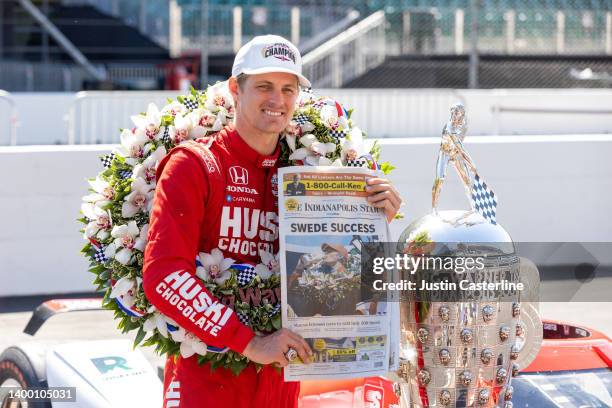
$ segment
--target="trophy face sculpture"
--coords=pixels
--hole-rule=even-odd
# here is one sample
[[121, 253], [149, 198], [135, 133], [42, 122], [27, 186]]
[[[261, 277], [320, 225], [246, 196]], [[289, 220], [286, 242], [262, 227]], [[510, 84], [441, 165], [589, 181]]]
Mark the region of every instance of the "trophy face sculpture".
[[[400, 391], [402, 407], [512, 407], [512, 395], [511, 378], [530, 362], [530, 358], [521, 359], [521, 367], [517, 363], [525, 345], [526, 329], [537, 335], [528, 338], [538, 344], [537, 310], [529, 303], [530, 322], [536, 322], [527, 327], [521, 323], [521, 294], [511, 288], [467, 294], [459, 291], [410, 292], [400, 298]], [[400, 271], [401, 279], [413, 279], [419, 289], [421, 280], [434, 282], [467, 280], [471, 282], [494, 281], [501, 279], [517, 282], [521, 280], [520, 273], [521, 263], [509, 234], [496, 221], [497, 197], [478, 173], [475, 165], [462, 143], [468, 126], [464, 107], [458, 104], [451, 107], [450, 118], [443, 131], [432, 194], [432, 213], [415, 221], [402, 233], [398, 245], [398, 252], [412, 256], [439, 257], [454, 259], [461, 257], [482, 257], [482, 268], [460, 272], [436, 269]], [[438, 199], [450, 165], [454, 166], [466, 190], [471, 206], [470, 211], [437, 211]], [[529, 355], [535, 357], [538, 351], [531, 348]]]

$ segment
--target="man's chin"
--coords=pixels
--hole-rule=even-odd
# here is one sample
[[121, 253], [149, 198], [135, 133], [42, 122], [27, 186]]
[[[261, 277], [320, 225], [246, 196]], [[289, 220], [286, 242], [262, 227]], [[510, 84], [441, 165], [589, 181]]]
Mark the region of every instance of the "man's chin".
[[287, 121], [287, 123], [283, 125], [282, 123], [267, 124], [263, 126], [260, 127], [260, 130], [266, 133], [275, 134], [279, 134], [283, 132], [285, 130], [289, 123]]

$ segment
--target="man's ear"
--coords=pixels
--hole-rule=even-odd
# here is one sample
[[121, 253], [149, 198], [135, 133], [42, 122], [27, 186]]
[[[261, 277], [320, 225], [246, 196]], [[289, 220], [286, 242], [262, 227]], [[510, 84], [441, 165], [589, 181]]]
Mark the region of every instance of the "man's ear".
[[228, 81], [228, 87], [231, 94], [235, 103], [238, 101], [238, 90], [239, 86], [238, 85], [237, 78], [233, 76], [231, 76]]

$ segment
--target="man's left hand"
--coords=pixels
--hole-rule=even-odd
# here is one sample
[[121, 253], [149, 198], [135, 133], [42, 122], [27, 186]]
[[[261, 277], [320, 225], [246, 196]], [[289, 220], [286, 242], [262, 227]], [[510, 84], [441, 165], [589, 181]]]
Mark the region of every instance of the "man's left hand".
[[388, 179], [373, 177], [367, 180], [366, 192], [369, 194], [368, 201], [372, 206], [379, 208], [383, 208], [388, 221], [391, 222], [395, 216], [397, 214], [402, 203], [402, 200], [398, 192]]

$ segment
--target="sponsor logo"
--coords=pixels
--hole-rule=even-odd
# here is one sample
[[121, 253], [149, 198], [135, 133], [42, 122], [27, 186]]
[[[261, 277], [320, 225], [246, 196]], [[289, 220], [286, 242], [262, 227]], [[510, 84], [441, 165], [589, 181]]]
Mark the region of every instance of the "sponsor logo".
[[249, 194], [258, 195], [258, 193], [255, 189], [248, 187], [247, 187], [229, 185], [227, 186], [226, 187], [226, 191], [234, 193], [245, 193]]
[[131, 368], [127, 366], [127, 359], [119, 356], [105, 356], [107, 357], [94, 358], [90, 359], [91, 361], [96, 367], [101, 374], [105, 374], [113, 370], [118, 369], [129, 371]]
[[273, 57], [282, 61], [292, 61], [295, 65], [296, 61], [296, 57], [295, 54], [291, 48], [287, 45], [283, 43], [278, 43], [265, 47], [262, 52], [264, 58]]
[[213, 336], [217, 336], [222, 327], [226, 324], [233, 312], [233, 311], [210, 297], [202, 284], [187, 271], [177, 271], [165, 277], [163, 281], [158, 284], [155, 290], [165, 300], [171, 305], [175, 307], [179, 312], [202, 330], [209, 333]]
[[271, 186], [272, 194], [276, 197], [278, 197], [278, 177], [275, 173], [271, 178]]
[[295, 211], [298, 209], [299, 205], [298, 201], [296, 199], [290, 198], [285, 201], [285, 207], [287, 211]]
[[227, 202], [231, 202], [233, 201], [233, 197], [231, 195], [227, 194], [226, 197], [225, 196]]
[[273, 167], [276, 163], [277, 160], [275, 159], [265, 159], [261, 162], [261, 166], [264, 167]]
[[229, 168], [230, 179], [231, 178], [233, 184], [247, 185], [248, 183], [248, 172], [245, 168], [238, 166], [233, 166]]
[[380, 408], [382, 405], [382, 399], [384, 390], [380, 387], [374, 386], [370, 384], [365, 384], [364, 389], [364, 407], [369, 408]]
[[216, 164], [209, 156], [209, 154], [201, 150], [198, 150], [202, 159], [205, 164], [207, 168], [209, 173], [213, 174], [216, 170]]
[[169, 385], [166, 391], [165, 396], [166, 403], [165, 408], [171, 408], [180, 406], [180, 381], [172, 381]]

